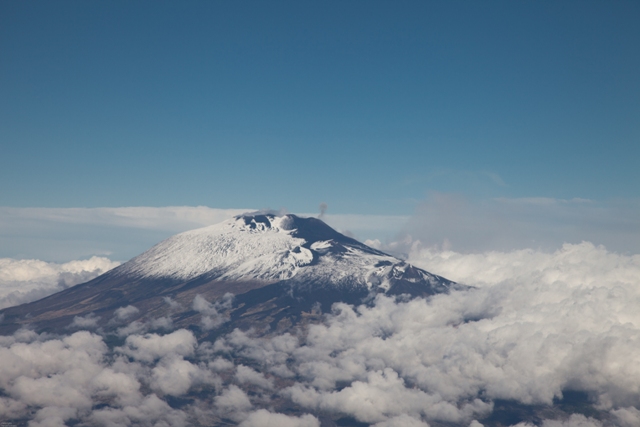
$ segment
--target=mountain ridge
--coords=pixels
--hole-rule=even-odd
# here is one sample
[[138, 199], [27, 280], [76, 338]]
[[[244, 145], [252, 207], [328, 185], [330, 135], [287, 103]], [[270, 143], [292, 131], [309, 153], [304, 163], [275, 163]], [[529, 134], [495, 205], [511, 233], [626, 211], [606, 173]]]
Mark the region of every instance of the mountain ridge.
[[[319, 310], [327, 312], [335, 301], [358, 305], [372, 300], [377, 294], [398, 295], [406, 294], [412, 297], [426, 296], [466, 287], [425, 271], [340, 233], [318, 219], [300, 217], [292, 214], [248, 213], [215, 225], [178, 234], [163, 241], [133, 259], [94, 279], [38, 301], [1, 310], [0, 333], [7, 333], [28, 324], [44, 330], [58, 330], [72, 324], [77, 317], [93, 316], [97, 326], [113, 329], [116, 309], [132, 305], [138, 310], [130, 320], [150, 321], [161, 317], [183, 327], [201, 327], [206, 314], [195, 309], [195, 298], [199, 295], [211, 304], [218, 304], [228, 293], [235, 296], [234, 305], [219, 306], [220, 313], [213, 309], [230, 326], [252, 327], [257, 322], [275, 327], [283, 321], [293, 324], [304, 314]], [[179, 310], [169, 307], [171, 300], [182, 306]]]

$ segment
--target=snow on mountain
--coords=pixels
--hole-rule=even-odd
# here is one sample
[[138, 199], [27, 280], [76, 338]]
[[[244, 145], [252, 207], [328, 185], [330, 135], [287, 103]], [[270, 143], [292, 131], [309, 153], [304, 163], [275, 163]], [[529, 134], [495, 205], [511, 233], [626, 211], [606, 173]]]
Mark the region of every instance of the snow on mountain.
[[320, 220], [313, 218], [302, 218], [294, 215], [258, 214], [245, 214], [215, 225], [178, 234], [162, 242], [116, 269], [113, 273], [151, 279], [168, 278], [184, 281], [202, 277], [220, 280], [261, 280], [268, 282], [287, 280], [301, 284], [330, 283], [334, 286], [379, 287], [383, 292], [390, 288], [390, 280], [399, 279], [410, 282], [427, 282], [433, 285], [442, 285], [442, 279], [410, 265], [399, 259], [376, 250], [337, 232]]

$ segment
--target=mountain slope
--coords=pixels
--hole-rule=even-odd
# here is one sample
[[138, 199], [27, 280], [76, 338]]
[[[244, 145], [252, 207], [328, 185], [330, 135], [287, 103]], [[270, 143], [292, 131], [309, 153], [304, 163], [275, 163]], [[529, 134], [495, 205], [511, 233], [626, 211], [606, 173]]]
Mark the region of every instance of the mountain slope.
[[[227, 328], [233, 327], [277, 329], [328, 310], [334, 302], [363, 303], [380, 293], [395, 295], [426, 296], [464, 287], [412, 266], [399, 259], [369, 247], [334, 230], [319, 219], [298, 217], [294, 215], [246, 214], [216, 225], [179, 234], [166, 240], [102, 276], [39, 301], [3, 310], [0, 332], [10, 332], [25, 324], [31, 324], [40, 329], [53, 330], [66, 327], [74, 322], [91, 321], [104, 328], [116, 328], [124, 322], [136, 319], [147, 322], [163, 319], [179, 326], [212, 330], [222, 324]], [[131, 305], [131, 315], [125, 318], [115, 311]]]

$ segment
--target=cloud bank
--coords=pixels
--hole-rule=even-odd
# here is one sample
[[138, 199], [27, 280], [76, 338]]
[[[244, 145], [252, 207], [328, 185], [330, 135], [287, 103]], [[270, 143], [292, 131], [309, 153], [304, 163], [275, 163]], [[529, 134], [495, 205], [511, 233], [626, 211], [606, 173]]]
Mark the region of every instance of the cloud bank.
[[18, 260], [6, 258], [0, 258], [0, 309], [29, 302], [39, 299], [77, 284], [88, 281], [119, 265], [120, 264], [103, 257], [93, 257], [87, 260], [78, 260], [61, 264], [45, 262], [38, 260]]
[[[345, 420], [376, 426], [435, 426], [444, 424], [468, 427], [490, 425], [501, 401], [534, 408], [551, 407], [569, 392], [580, 392], [589, 397], [576, 413], [543, 411], [540, 421], [522, 420], [508, 424], [520, 427], [628, 427], [640, 425], [640, 370], [636, 359], [640, 349], [640, 255], [620, 255], [592, 243], [568, 244], [555, 251], [526, 250], [469, 254], [414, 246], [408, 256], [411, 261], [434, 272], [477, 287], [472, 290], [407, 301], [379, 296], [373, 305], [356, 307], [338, 303], [322, 322], [294, 333], [255, 336], [252, 331], [235, 330], [212, 341], [201, 340], [191, 331], [183, 329], [143, 333], [144, 325], [121, 335], [120, 341], [84, 329], [59, 338], [22, 330], [10, 337], [0, 337], [0, 413], [9, 420], [29, 420], [32, 426], [80, 422], [86, 425], [162, 425], [175, 426], [231, 423], [246, 426], [312, 426]], [[205, 318], [209, 317], [209, 330], [215, 330], [216, 307], [231, 303], [229, 295], [219, 301], [207, 301], [197, 295], [191, 305]], [[122, 323], [137, 309], [128, 305], [113, 314]]]
[[[361, 240], [369, 239], [372, 244], [407, 255], [417, 239], [427, 246], [469, 253], [492, 250], [509, 251], [516, 249], [531, 248], [552, 251], [566, 242], [577, 243], [586, 240], [618, 252], [640, 253], [640, 201], [634, 200], [595, 201], [582, 199], [567, 200], [546, 198], [493, 199], [475, 200], [448, 193], [432, 193], [425, 200], [417, 202], [413, 215], [324, 214], [322, 219], [337, 230]], [[41, 259], [58, 262], [103, 255], [123, 262], [176, 233], [217, 223], [253, 209], [218, 209], [201, 206], [196, 207], [183, 206], [177, 207], [67, 208], [22, 208], [0, 207], [0, 257], [23, 259]], [[302, 216], [317, 216], [317, 213], [307, 213]]]

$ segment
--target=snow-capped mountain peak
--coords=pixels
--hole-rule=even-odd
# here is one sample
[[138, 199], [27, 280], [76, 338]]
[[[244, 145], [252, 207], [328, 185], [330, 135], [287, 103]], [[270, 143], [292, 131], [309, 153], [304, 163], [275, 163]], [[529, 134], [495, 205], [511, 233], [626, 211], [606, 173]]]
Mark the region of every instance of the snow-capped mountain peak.
[[[318, 321], [318, 314], [331, 309], [335, 302], [354, 304], [370, 303], [379, 294], [424, 297], [466, 287], [412, 266], [401, 260], [365, 245], [336, 231], [319, 219], [277, 214], [254, 213], [239, 216], [219, 224], [175, 235], [126, 263], [94, 279], [32, 303], [2, 311], [0, 325], [6, 331], [13, 331], [25, 324], [36, 324], [45, 329], [64, 328], [78, 316], [97, 316], [104, 328], [114, 328], [110, 320], [120, 308], [134, 305], [140, 318], [171, 317], [172, 321], [185, 327], [198, 323], [197, 318], [218, 313], [217, 321], [224, 322], [227, 328], [252, 328], [262, 332], [285, 329], [299, 322]], [[210, 301], [215, 310], [206, 309], [205, 315], [195, 304], [199, 297]], [[205, 331], [211, 326], [203, 317]]]
[[270, 282], [288, 280], [301, 286], [316, 286], [321, 283], [339, 287], [377, 287], [386, 292], [394, 280], [440, 282], [439, 278], [409, 265], [401, 260], [369, 247], [336, 231], [317, 218], [304, 218], [289, 214], [284, 215], [255, 213], [241, 215], [219, 224], [178, 234], [160, 243], [117, 269], [117, 274], [153, 279], [167, 278], [185, 281], [201, 278], [232, 281], [255, 280]]

